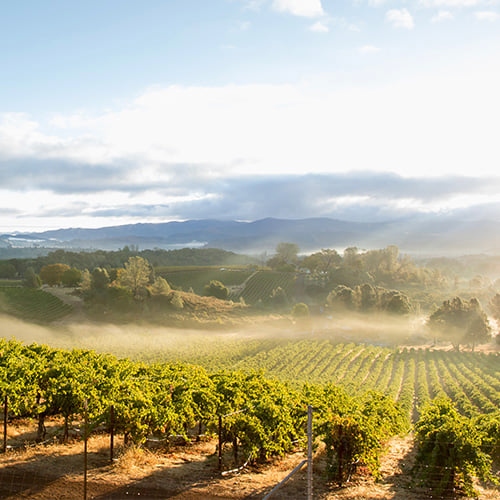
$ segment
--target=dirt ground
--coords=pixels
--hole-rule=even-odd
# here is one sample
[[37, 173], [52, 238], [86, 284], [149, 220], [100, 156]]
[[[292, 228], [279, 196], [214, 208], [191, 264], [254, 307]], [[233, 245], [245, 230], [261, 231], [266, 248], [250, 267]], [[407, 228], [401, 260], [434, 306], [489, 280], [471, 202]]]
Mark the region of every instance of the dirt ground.
[[[221, 475], [217, 469], [216, 440], [210, 439], [156, 451], [123, 447], [121, 437], [117, 439], [115, 447], [116, 460], [110, 461], [109, 450], [109, 436], [103, 434], [90, 437], [88, 445], [88, 466], [87, 499], [112, 500], [137, 498], [144, 499], [208, 500], [213, 499], [261, 499], [297, 465], [305, 458], [302, 449], [283, 458], [274, 460], [257, 468], [249, 467], [240, 472]], [[10, 447], [5, 455], [0, 455], [0, 498], [11, 500], [27, 499], [40, 500], [70, 500], [84, 498], [84, 444], [78, 436], [78, 430], [74, 429], [70, 443], [60, 444], [55, 437], [60, 431], [60, 421], [53, 421], [48, 424], [48, 441], [38, 446], [25, 446], [35, 438], [36, 421], [18, 421], [9, 426], [8, 441]], [[314, 498], [320, 500], [390, 499], [401, 500], [419, 500], [431, 497], [423, 491], [412, 488], [407, 473], [413, 461], [412, 436], [391, 439], [381, 465], [382, 479], [377, 483], [366, 474], [356, 477], [342, 489], [326, 481], [324, 453], [320, 446], [314, 456]], [[273, 499], [287, 500], [306, 497], [306, 472], [305, 467], [273, 495]], [[500, 490], [482, 489], [480, 498], [490, 500], [500, 499]], [[225, 470], [232, 468], [231, 451], [229, 447], [223, 461]]]

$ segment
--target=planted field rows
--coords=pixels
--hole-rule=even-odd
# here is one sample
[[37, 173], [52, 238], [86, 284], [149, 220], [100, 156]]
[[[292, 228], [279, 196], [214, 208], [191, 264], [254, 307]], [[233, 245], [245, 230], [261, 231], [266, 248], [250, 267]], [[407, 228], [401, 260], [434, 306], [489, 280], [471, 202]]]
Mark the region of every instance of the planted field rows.
[[[461, 413], [467, 416], [498, 413], [500, 406], [500, 369], [499, 356], [495, 354], [486, 355], [478, 353], [437, 351], [408, 349], [396, 350], [377, 346], [351, 343], [335, 344], [328, 341], [301, 340], [289, 342], [263, 342], [261, 346], [255, 340], [247, 351], [241, 345], [239, 351], [240, 355], [231, 359], [236, 369], [249, 370], [264, 370], [267, 376], [294, 383], [332, 383], [342, 386], [351, 394], [361, 394], [371, 390], [380, 391], [397, 400], [411, 417], [417, 418], [424, 406], [434, 398], [447, 397], [454, 401]], [[214, 364], [212, 359], [199, 356], [196, 361], [209, 366]]]
[[293, 273], [270, 271], [258, 271], [250, 277], [240, 295], [244, 299], [247, 304], [254, 304], [260, 300], [264, 301], [271, 295], [273, 291], [279, 287], [283, 289], [289, 298], [294, 297], [295, 287], [295, 274]]
[[72, 306], [64, 303], [58, 298], [42, 290], [18, 287], [0, 287], [0, 312], [4, 312], [22, 319], [42, 323], [48, 323], [61, 318], [68, 314], [72, 311]]
[[252, 274], [252, 270], [238, 268], [202, 267], [197, 266], [193, 267], [183, 266], [185, 267], [176, 267], [156, 268], [155, 271], [157, 275], [166, 279], [170, 285], [177, 289], [181, 289], [187, 292], [191, 287], [195, 293], [202, 294], [205, 286], [213, 280], [219, 281], [228, 287], [237, 286], [243, 283]]

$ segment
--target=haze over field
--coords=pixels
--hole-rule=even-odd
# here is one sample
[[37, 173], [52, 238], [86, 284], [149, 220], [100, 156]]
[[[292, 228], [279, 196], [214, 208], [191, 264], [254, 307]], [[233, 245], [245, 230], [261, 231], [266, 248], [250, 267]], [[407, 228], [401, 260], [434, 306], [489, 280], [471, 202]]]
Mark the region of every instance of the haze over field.
[[33, 0], [21, 3], [9, 2], [2, 10], [1, 50], [0, 113], [0, 230], [9, 232], [67, 227], [97, 227], [136, 222], [214, 218], [250, 220], [266, 217], [295, 218], [325, 216], [354, 221], [380, 221], [418, 214], [453, 214], [466, 219], [499, 220], [499, 161], [497, 117], [500, 113], [500, 6], [496, 0], [412, 1], [254, 0], [187, 0], [180, 2], [117, 0], [68, 3], [56, 0], [43, 3]]

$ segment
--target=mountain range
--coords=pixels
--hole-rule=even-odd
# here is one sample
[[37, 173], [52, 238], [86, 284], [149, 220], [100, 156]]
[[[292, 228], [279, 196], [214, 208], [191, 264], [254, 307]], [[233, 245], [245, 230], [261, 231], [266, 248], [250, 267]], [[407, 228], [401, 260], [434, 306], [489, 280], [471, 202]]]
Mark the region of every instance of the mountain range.
[[267, 218], [250, 222], [205, 219], [156, 223], [142, 223], [92, 229], [78, 228], [61, 229], [32, 233], [14, 233], [0, 235], [0, 247], [42, 247], [76, 249], [98, 249], [111, 250], [133, 245], [140, 249], [155, 248], [211, 247], [251, 254], [273, 251], [278, 243], [283, 241], [296, 243], [303, 252], [311, 252], [323, 248], [335, 248], [341, 250], [352, 245], [362, 249], [379, 248], [394, 244], [407, 253], [438, 255], [448, 254], [485, 253], [500, 254], [500, 237], [497, 220], [465, 220], [457, 217], [419, 216], [385, 222], [353, 222], [328, 218], [287, 219]]

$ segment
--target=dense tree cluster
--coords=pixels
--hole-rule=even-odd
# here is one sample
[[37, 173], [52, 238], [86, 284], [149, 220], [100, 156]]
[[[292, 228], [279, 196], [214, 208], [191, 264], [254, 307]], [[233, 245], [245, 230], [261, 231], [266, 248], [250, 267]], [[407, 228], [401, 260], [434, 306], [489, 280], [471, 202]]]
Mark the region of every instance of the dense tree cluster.
[[407, 296], [399, 291], [395, 290], [388, 290], [381, 287], [374, 287], [370, 284], [359, 285], [352, 288], [342, 285], [337, 286], [327, 297], [327, 303], [333, 310], [341, 312], [344, 311], [371, 312], [384, 312], [396, 314], [407, 314], [411, 312], [411, 305]]
[[472, 298], [468, 301], [458, 297], [454, 297], [453, 299], [444, 301], [442, 305], [429, 317], [427, 324], [430, 329], [436, 334], [454, 343], [458, 348], [460, 344], [468, 344], [473, 345], [485, 343], [491, 340], [491, 328], [486, 314], [483, 310], [479, 302], [476, 298]]

